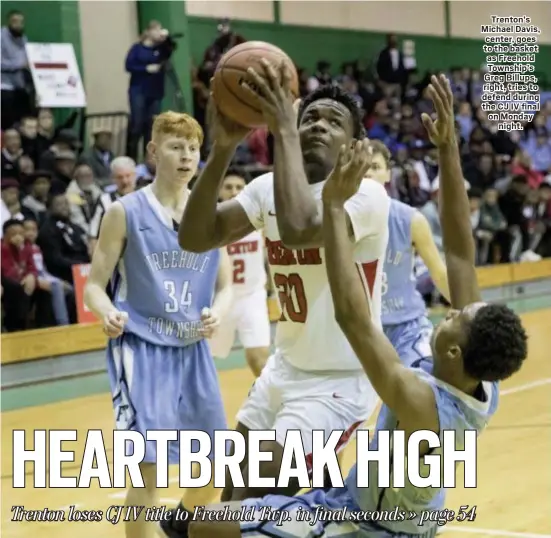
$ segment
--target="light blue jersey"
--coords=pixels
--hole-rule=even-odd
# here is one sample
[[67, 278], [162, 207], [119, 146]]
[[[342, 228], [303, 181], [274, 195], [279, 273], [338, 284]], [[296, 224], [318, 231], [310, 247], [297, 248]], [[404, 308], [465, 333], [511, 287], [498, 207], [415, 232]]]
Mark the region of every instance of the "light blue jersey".
[[[321, 522], [311, 525], [313, 515], [319, 507], [337, 511], [346, 508], [348, 512], [390, 512], [396, 509], [405, 513], [414, 512], [420, 516], [424, 511], [443, 510], [445, 506], [445, 490], [441, 488], [417, 488], [407, 482], [404, 488], [377, 488], [378, 462], [369, 462], [369, 487], [357, 488], [357, 466], [353, 466], [345, 482], [345, 488], [317, 489], [293, 498], [274, 495], [243, 501], [244, 505], [255, 508], [256, 520], [241, 523], [241, 535], [248, 537], [268, 536], [272, 538], [301, 538], [308, 536], [319, 538], [390, 538], [398, 536], [402, 538], [433, 538], [438, 530], [437, 522], [425, 521], [421, 527], [419, 517], [402, 521]], [[419, 361], [418, 374], [430, 384], [434, 392], [440, 427], [439, 439], [443, 440], [443, 431], [455, 430], [457, 442], [456, 450], [463, 450], [462, 441], [465, 430], [475, 430], [480, 434], [498, 407], [498, 383], [481, 383], [480, 393], [477, 398], [462, 393], [455, 388], [433, 377], [430, 372], [432, 367], [431, 361]], [[262, 521], [263, 513], [261, 509], [266, 506], [276, 509], [286, 509], [292, 518], [280, 526], [271, 521]], [[387, 406], [383, 405], [379, 414], [376, 431], [398, 429], [397, 419]], [[295, 517], [300, 511], [312, 513], [311, 517]], [[374, 449], [377, 444], [376, 432], [371, 443]], [[432, 453], [439, 454], [441, 450], [437, 449]]]
[[220, 254], [218, 249], [201, 254], [190, 253], [182, 250], [178, 244], [177, 225], [167, 217], [166, 212], [149, 187], [120, 198], [126, 214], [127, 240], [123, 254], [112, 281], [115, 307], [119, 310], [127, 312], [129, 317], [125, 330], [150, 343], [165, 346], [187, 346], [200, 340], [198, 330], [201, 326], [201, 309], [211, 306], [218, 272]]
[[[199, 333], [201, 312], [204, 307], [210, 307], [213, 299], [219, 264], [219, 250], [198, 254], [187, 253], [178, 246], [177, 227], [148, 186], [138, 191], [120, 198], [126, 214], [127, 239], [122, 256], [112, 280], [115, 308], [128, 313], [128, 319], [123, 336], [108, 341], [107, 362], [117, 429], [139, 431], [144, 437], [149, 430], [201, 430], [210, 434], [227, 427], [215, 366], [207, 343]], [[169, 441], [169, 463], [179, 463], [179, 442]], [[156, 462], [156, 443], [149, 440], [146, 444], [145, 462]]]
[[424, 301], [417, 288], [417, 280], [414, 273], [415, 257], [411, 231], [412, 221], [416, 213], [414, 208], [396, 200], [391, 200], [389, 219], [389, 239], [383, 273], [382, 318], [383, 330], [395, 348], [403, 363], [408, 366], [419, 359], [431, 356], [430, 342], [433, 330], [432, 324], [426, 316], [426, 307]]
[[425, 315], [426, 307], [422, 297], [416, 288], [416, 280], [414, 273], [415, 254], [413, 248], [411, 230], [412, 220], [417, 210], [401, 202], [393, 199], [390, 206], [389, 221], [389, 238], [384, 266], [382, 305], [382, 322], [383, 326], [400, 324], [417, 319]]

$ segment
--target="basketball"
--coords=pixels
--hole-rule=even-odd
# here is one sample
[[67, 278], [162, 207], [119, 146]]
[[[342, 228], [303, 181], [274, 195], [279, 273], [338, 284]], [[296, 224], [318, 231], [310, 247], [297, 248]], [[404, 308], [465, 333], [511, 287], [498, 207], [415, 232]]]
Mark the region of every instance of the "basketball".
[[255, 98], [242, 88], [247, 69], [252, 66], [260, 77], [264, 77], [264, 69], [261, 63], [263, 57], [277, 68], [281, 64], [282, 60], [286, 62], [291, 74], [291, 90], [294, 96], [298, 98], [298, 75], [293, 62], [284, 51], [273, 45], [259, 41], [250, 41], [237, 46], [231, 49], [221, 58], [214, 75], [214, 79], [212, 85], [214, 98], [222, 114], [239, 124], [251, 128], [260, 127], [265, 124], [259, 105], [255, 102]]

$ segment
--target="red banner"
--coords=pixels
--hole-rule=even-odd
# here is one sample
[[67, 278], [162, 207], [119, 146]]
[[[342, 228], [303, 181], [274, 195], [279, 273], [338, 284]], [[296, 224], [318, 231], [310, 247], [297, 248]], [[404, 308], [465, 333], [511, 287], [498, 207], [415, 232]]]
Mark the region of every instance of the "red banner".
[[90, 264], [82, 264], [80, 265], [73, 265], [72, 268], [75, 296], [77, 311], [77, 315], [78, 323], [94, 323], [98, 321], [94, 315], [86, 306], [84, 302], [84, 288], [90, 269]]

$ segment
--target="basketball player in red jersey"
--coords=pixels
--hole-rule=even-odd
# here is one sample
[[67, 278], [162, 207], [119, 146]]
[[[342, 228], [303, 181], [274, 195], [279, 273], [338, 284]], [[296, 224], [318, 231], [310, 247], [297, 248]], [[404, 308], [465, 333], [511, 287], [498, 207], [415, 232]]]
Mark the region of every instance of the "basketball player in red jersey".
[[[264, 241], [261, 231], [255, 230], [240, 240], [227, 246], [228, 252], [233, 269], [233, 298], [231, 311], [221, 322], [216, 333], [209, 342], [213, 356], [224, 360], [229, 354], [234, 342], [236, 331], [244, 349], [247, 362], [254, 375], [258, 377], [268, 358], [270, 341], [270, 323], [267, 305], [265, 254]], [[220, 201], [224, 202], [235, 198], [246, 186], [245, 179], [236, 172], [228, 171], [220, 190]]]
[[[333, 448], [338, 451], [344, 448], [354, 432], [374, 412], [378, 399], [352, 349], [336, 322], [326, 271], [323, 245], [321, 192], [325, 181], [330, 175], [353, 181], [364, 179], [370, 163], [369, 143], [365, 138], [360, 109], [352, 96], [333, 86], [322, 87], [304, 99], [297, 114], [293, 106], [295, 100], [289, 88], [290, 73], [282, 66], [280, 73], [265, 61], [265, 80], [251, 70], [248, 75], [252, 86], [260, 89], [261, 95], [254, 95], [263, 111], [267, 125], [274, 136], [275, 157], [274, 172], [256, 178], [234, 199], [218, 203], [219, 189], [238, 144], [249, 132], [216, 113], [212, 127], [213, 145], [206, 164], [193, 189], [180, 226], [180, 246], [187, 251], [200, 252], [234, 243], [256, 230], [263, 230], [274, 287], [277, 291], [281, 312], [276, 332], [275, 353], [271, 356], [237, 416], [237, 430], [247, 435], [248, 430], [276, 430], [276, 441], [262, 443], [262, 452], [272, 452], [272, 460], [260, 462], [260, 476], [278, 477], [287, 430], [300, 430], [306, 455], [311, 455], [313, 430], [324, 430], [327, 439], [335, 429], [344, 432]], [[349, 237], [354, 244], [354, 255], [372, 317], [380, 324], [382, 268], [388, 239], [389, 198], [383, 186], [373, 180], [363, 180], [357, 193], [345, 205]], [[292, 495], [300, 489], [297, 483], [287, 488], [225, 488], [222, 500], [239, 500], [271, 493]], [[172, 538], [186, 534], [180, 522], [174, 520], [162, 524], [165, 533]], [[245, 484], [248, 476], [244, 462], [243, 473]]]

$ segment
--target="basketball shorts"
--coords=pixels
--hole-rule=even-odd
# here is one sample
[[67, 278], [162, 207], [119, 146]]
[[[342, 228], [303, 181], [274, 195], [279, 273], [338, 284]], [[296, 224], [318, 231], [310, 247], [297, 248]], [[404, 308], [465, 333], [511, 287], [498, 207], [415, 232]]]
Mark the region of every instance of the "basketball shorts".
[[408, 367], [417, 360], [432, 357], [431, 343], [431, 339], [434, 328], [432, 323], [425, 315], [420, 318], [400, 324], [384, 326], [384, 332], [398, 353], [401, 360]]
[[[247, 507], [247, 512], [252, 509], [254, 514], [240, 523], [241, 531], [241, 536], [249, 538], [265, 537], [276, 538], [394, 538], [434, 538], [438, 527], [435, 526], [420, 534], [409, 534], [402, 532], [392, 532], [373, 522], [347, 520], [343, 521], [321, 521], [315, 517], [316, 512], [325, 511], [346, 512], [347, 517], [360, 511], [346, 488], [333, 488], [326, 491], [319, 489], [312, 490], [304, 494], [293, 497], [274, 495], [242, 501], [242, 505]], [[273, 511], [271, 520], [267, 516], [268, 512], [267, 507], [275, 511], [281, 511], [281, 521], [274, 520]], [[301, 513], [300, 517], [296, 516]]]
[[226, 358], [229, 354], [234, 343], [236, 332], [244, 349], [270, 346], [270, 324], [267, 303], [266, 291], [262, 289], [252, 294], [237, 298], [234, 302], [231, 311], [226, 318], [222, 320], [217, 332], [209, 342], [213, 356], [220, 358]]
[[370, 418], [378, 403], [379, 399], [363, 372], [307, 372], [296, 368], [276, 353], [270, 357], [259, 378], [257, 378], [245, 402], [237, 415], [237, 421], [252, 430], [276, 430], [276, 442], [283, 446], [288, 430], [298, 430], [302, 432], [302, 440], [309, 463], [312, 450], [312, 430], [324, 430], [326, 440], [335, 429], [344, 431], [337, 449], [339, 451], [343, 449], [363, 422]]
[[[214, 431], [228, 429], [215, 366], [207, 343], [203, 340], [186, 347], [169, 347], [154, 345], [132, 334], [123, 334], [120, 338], [110, 340], [107, 349], [107, 364], [117, 429], [138, 431], [145, 436], [148, 430], [201, 430], [212, 436]], [[168, 452], [169, 463], [179, 463], [179, 441], [169, 441]], [[146, 441], [146, 453], [144, 462], [156, 462], [156, 441]], [[192, 447], [191, 451], [197, 451], [199, 446]]]

